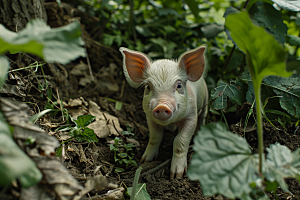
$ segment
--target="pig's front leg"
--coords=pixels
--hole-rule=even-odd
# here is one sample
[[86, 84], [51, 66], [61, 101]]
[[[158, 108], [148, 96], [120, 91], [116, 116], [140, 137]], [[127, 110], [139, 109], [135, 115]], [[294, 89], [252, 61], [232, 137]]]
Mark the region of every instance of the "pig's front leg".
[[156, 158], [158, 154], [159, 147], [163, 137], [163, 128], [162, 126], [155, 123], [148, 117], [147, 116], [147, 121], [149, 129], [149, 141], [145, 151], [142, 157], [140, 162], [144, 162], [152, 161], [154, 157]]
[[187, 155], [190, 142], [193, 135], [196, 127], [197, 125], [197, 116], [193, 116], [185, 119], [181, 122], [178, 124], [179, 128], [179, 132], [177, 136], [175, 138], [173, 144], [173, 154], [171, 166], [170, 179], [179, 178], [177, 179], [182, 178], [184, 172], [186, 172], [187, 168]]

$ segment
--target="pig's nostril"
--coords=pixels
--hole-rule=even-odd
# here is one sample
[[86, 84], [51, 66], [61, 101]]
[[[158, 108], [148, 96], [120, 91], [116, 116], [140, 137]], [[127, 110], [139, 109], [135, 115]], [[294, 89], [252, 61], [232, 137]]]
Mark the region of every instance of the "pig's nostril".
[[168, 107], [163, 105], [160, 105], [156, 107], [153, 111], [153, 116], [158, 119], [163, 121], [168, 119], [172, 116], [172, 112]]

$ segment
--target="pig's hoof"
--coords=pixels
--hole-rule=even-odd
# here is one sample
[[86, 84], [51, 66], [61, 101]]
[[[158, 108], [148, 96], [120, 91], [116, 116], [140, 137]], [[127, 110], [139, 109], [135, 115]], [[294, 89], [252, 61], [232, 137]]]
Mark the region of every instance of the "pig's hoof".
[[180, 159], [172, 159], [170, 174], [170, 179], [173, 180], [174, 178], [179, 179], [181, 179], [182, 178], [184, 173], [186, 173], [187, 169], [187, 165], [186, 160], [184, 157]]
[[152, 161], [152, 160], [157, 158], [158, 154], [158, 149], [159, 145], [154, 147], [152, 146], [150, 146], [148, 145], [140, 161], [141, 162], [148, 162]]
[[[152, 157], [152, 159], [146, 156], [142, 156], [142, 157], [139, 162], [140, 163], [144, 163], [151, 162], [153, 159]], [[158, 155], [154, 156], [154, 161], [155, 159], [156, 161], [157, 156]]]
[[177, 173], [171, 172], [170, 175], [170, 179], [173, 180], [174, 180], [174, 178], [178, 179], [182, 179], [183, 175], [183, 172], [179, 173]]

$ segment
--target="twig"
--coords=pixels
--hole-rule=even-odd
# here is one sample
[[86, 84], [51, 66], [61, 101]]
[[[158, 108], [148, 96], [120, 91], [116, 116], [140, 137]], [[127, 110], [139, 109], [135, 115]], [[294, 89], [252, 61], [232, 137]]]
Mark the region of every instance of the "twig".
[[169, 159], [167, 160], [156, 167], [151, 169], [146, 172], [142, 173], [141, 176], [142, 177], [146, 175], [151, 174], [159, 170], [171, 162], [171, 159]]

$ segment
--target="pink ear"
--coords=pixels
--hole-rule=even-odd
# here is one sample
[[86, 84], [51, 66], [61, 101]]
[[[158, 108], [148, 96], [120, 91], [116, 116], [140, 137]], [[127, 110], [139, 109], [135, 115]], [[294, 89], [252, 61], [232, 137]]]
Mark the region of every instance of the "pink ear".
[[143, 75], [144, 71], [150, 66], [150, 62], [148, 58], [143, 54], [139, 52], [133, 51], [122, 47], [120, 50], [122, 52], [124, 60], [124, 62], [123, 64], [125, 65], [129, 76], [133, 82], [138, 83], [142, 82], [145, 79]]
[[205, 46], [202, 46], [198, 48], [187, 52], [181, 55], [179, 59], [179, 66], [185, 69], [187, 73], [188, 77], [188, 80], [194, 82], [200, 79], [203, 74], [205, 66], [205, 58], [204, 56]]

